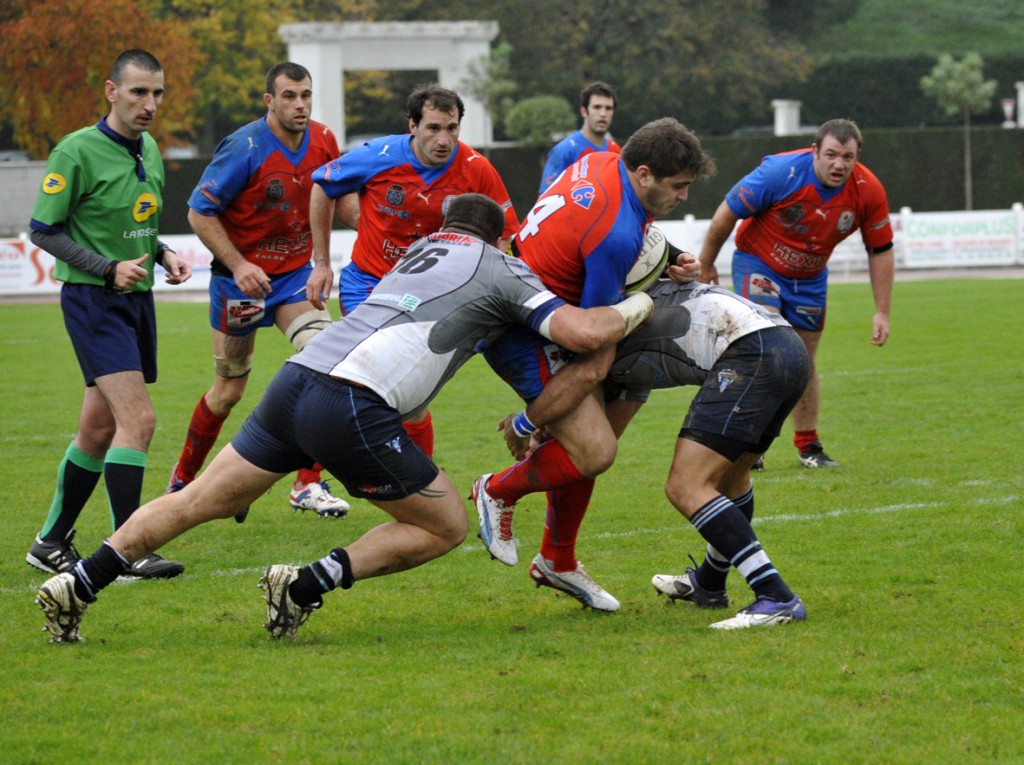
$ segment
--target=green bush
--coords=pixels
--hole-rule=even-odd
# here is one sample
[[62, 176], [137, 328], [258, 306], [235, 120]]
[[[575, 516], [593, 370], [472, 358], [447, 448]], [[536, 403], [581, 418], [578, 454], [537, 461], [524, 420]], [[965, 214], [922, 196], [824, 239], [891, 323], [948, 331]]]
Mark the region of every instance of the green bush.
[[571, 131], [575, 125], [575, 115], [572, 108], [566, 100], [558, 96], [545, 95], [528, 98], [515, 104], [509, 111], [506, 118], [506, 131], [521, 146], [532, 148], [548, 148], [553, 145], [555, 135]]

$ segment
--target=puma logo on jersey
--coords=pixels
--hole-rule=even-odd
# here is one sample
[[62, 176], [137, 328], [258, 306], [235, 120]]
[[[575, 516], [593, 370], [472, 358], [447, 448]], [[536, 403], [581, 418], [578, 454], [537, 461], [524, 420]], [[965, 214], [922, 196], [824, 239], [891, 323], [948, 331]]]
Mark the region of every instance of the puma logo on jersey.
[[426, 204], [429, 204], [429, 194], [424, 194], [420, 192], [417, 192], [417, 197], [421, 198]]
[[381, 150], [379, 151], [378, 156], [389, 156], [388, 154], [390, 146], [389, 144], [385, 144]]

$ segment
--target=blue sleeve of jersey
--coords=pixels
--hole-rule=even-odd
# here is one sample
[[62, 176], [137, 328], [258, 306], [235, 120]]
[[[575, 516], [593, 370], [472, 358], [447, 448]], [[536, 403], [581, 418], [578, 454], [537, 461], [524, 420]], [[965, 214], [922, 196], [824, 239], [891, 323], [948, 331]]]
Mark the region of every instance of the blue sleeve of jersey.
[[566, 305], [565, 301], [555, 295], [551, 294], [549, 299], [531, 313], [527, 321], [528, 326], [534, 331], [540, 334], [540, 328], [544, 321], [551, 314], [561, 306]]
[[319, 184], [329, 198], [336, 199], [347, 194], [358, 191], [371, 179], [382, 172], [403, 164], [407, 161], [405, 146], [409, 137], [405, 135], [391, 135], [372, 140], [346, 153], [314, 171], [311, 177], [313, 182]]
[[799, 170], [794, 173], [794, 163], [799, 164], [799, 154], [767, 155], [760, 165], [737, 183], [726, 196], [726, 201], [732, 212], [740, 218], [747, 218], [771, 207], [775, 202], [786, 197], [802, 184], [803, 171]]
[[245, 188], [254, 172], [266, 159], [274, 149], [267, 141], [259, 142], [259, 131], [254, 128], [260, 123], [254, 123], [224, 138], [216, 148], [213, 159], [206, 169], [188, 201], [188, 207], [203, 215], [214, 216], [224, 211]]
[[632, 191], [624, 166], [620, 161], [619, 168], [621, 183], [621, 202], [615, 221], [603, 240], [588, 253], [584, 255], [583, 263], [585, 272], [579, 306], [584, 308], [613, 305], [621, 301], [626, 278], [641, 251], [648, 218], [646, 212]]
[[642, 247], [642, 236], [625, 235], [623, 227], [616, 226], [607, 238], [584, 259], [585, 276], [580, 301], [580, 307], [584, 308], [613, 305], [620, 302], [626, 277]]
[[576, 147], [572, 144], [571, 136], [564, 139], [554, 146], [549, 152], [542, 176], [539, 192], [542, 193], [547, 190], [560, 174], [575, 161], [575, 155]]

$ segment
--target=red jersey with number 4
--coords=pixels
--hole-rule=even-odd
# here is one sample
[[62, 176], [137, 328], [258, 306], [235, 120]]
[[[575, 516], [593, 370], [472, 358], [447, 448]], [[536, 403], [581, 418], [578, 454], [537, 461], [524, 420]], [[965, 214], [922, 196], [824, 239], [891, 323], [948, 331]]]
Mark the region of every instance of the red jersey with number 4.
[[814, 172], [812, 148], [766, 156], [761, 165], [738, 182], [725, 197], [728, 207], [742, 220], [735, 237], [737, 248], [762, 260], [781, 276], [800, 279], [815, 277], [823, 271], [835, 247], [859, 227], [868, 252], [891, 245], [893, 237], [885, 191], [879, 180], [863, 165], [858, 162], [846, 182], [837, 189], [823, 186]]
[[497, 171], [487, 159], [460, 141], [448, 162], [438, 167], [424, 165], [416, 157], [411, 145], [411, 134], [380, 137], [368, 142], [325, 165], [314, 173], [313, 180], [321, 186], [328, 197], [334, 199], [358, 190], [360, 214], [356, 241], [352, 253], [352, 261], [362, 271], [380, 277], [387, 273], [415, 241], [440, 230], [449, 199], [464, 193], [475, 192], [488, 196], [503, 208], [506, 224], [503, 238], [510, 238], [519, 224], [508, 193]]
[[564, 171], [558, 179], [533, 206], [513, 240], [515, 251], [554, 293], [568, 302], [585, 308], [612, 305], [622, 300], [626, 276], [640, 253], [650, 218], [632, 188], [618, 153], [599, 152], [587, 154]]

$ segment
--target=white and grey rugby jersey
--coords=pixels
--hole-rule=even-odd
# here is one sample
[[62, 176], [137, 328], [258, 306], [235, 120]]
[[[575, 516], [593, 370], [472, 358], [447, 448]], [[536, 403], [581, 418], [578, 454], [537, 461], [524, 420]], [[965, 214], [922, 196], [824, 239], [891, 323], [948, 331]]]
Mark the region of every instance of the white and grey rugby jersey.
[[544, 320], [565, 302], [550, 292], [522, 261], [507, 256], [476, 238], [443, 231], [418, 240], [355, 310], [316, 335], [304, 349], [288, 361], [365, 386], [380, 395], [404, 417], [424, 408], [461, 366], [513, 324], [523, 324], [541, 333]]
[[744, 298], [721, 287], [698, 282], [680, 284], [664, 279], [648, 291], [654, 303], [653, 321], [620, 342], [609, 378], [621, 387], [632, 389], [649, 389], [702, 384], [708, 372], [729, 346], [738, 339], [759, 330], [776, 326], [790, 326], [780, 315], [772, 313]]

